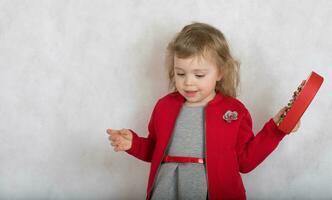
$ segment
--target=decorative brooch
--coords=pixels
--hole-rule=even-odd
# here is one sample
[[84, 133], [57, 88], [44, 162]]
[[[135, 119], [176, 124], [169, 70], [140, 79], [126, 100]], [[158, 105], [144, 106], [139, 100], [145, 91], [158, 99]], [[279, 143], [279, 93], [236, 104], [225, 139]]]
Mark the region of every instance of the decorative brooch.
[[235, 111], [231, 112], [233, 111], [228, 110], [223, 116], [223, 119], [229, 123], [231, 123], [232, 120], [237, 120], [238, 113]]

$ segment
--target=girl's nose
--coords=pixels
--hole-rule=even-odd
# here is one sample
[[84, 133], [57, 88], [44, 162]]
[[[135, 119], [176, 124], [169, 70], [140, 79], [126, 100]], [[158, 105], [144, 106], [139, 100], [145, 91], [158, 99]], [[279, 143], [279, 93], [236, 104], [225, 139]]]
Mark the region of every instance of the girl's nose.
[[192, 77], [190, 76], [186, 76], [184, 82], [185, 85], [190, 85], [194, 82]]

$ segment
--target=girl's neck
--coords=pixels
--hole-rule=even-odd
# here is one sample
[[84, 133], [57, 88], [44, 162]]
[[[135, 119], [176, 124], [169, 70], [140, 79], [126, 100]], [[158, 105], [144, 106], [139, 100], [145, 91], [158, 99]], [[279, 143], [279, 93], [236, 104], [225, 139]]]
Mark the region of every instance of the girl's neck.
[[186, 101], [184, 104], [185, 107], [194, 108], [204, 107], [206, 104], [202, 105], [189, 105], [191, 104], [188, 105]]

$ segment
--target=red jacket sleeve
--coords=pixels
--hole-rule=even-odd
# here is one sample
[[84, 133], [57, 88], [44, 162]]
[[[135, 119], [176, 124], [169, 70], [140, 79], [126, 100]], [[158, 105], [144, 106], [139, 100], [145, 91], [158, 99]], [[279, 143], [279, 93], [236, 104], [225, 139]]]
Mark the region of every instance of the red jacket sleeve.
[[252, 130], [252, 120], [249, 111], [245, 108], [245, 113], [242, 119], [239, 130], [236, 147], [237, 157], [238, 157], [239, 171], [242, 173], [247, 173], [255, 168], [271, 153], [272, 153], [286, 134], [280, 130], [278, 128], [272, 118], [271, 118], [255, 136]]
[[133, 134], [132, 145], [130, 149], [125, 151], [129, 154], [139, 159], [147, 162], [151, 162], [152, 157], [154, 149], [156, 137], [156, 133], [155, 130], [154, 121], [156, 110], [157, 105], [156, 104], [151, 115], [150, 120], [148, 125], [148, 129], [149, 133], [147, 138], [138, 136], [138, 134], [132, 130], [130, 129], [129, 129], [132, 133]]

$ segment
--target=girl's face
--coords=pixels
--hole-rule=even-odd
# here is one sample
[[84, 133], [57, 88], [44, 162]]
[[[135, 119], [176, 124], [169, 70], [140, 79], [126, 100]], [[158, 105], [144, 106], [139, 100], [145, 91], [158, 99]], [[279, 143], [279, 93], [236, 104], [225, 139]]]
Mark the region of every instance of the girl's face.
[[221, 80], [222, 76], [218, 72], [217, 66], [211, 60], [201, 57], [196, 56], [183, 59], [174, 56], [174, 68], [175, 76], [174, 74], [176, 88], [181, 95], [185, 97], [186, 101], [185, 104], [192, 107], [206, 105], [209, 101], [213, 99], [215, 95], [215, 87], [217, 81]]

